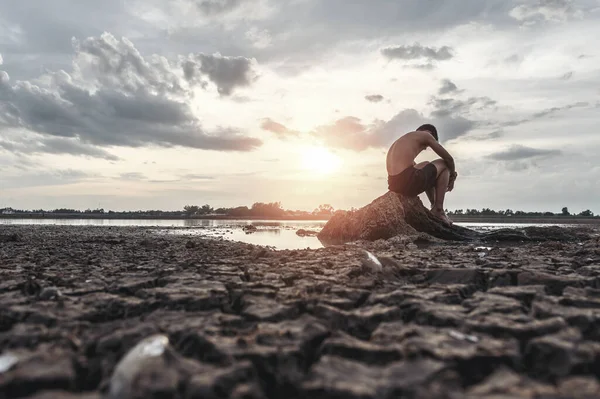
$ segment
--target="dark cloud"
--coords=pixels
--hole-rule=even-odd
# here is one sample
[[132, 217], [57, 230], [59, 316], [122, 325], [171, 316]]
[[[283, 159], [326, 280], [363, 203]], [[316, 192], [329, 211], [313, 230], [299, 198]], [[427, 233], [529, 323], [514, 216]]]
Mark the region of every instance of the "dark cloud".
[[367, 95], [366, 94], [365, 99], [370, 102], [376, 103], [380, 102], [384, 100], [384, 96], [377, 94], [375, 95]]
[[205, 14], [209, 16], [215, 16], [223, 14], [231, 11], [239, 6], [244, 0], [204, 0], [202, 1], [198, 1], [197, 4], [198, 8]]
[[118, 161], [119, 158], [102, 149], [90, 145], [86, 145], [80, 142], [76, 139], [53, 137], [43, 137], [39, 138], [33, 138], [17, 139], [16, 141], [0, 140], [0, 147], [10, 152], [25, 154], [38, 154], [42, 153], [53, 154], [62, 154], [100, 158], [112, 161]]
[[575, 108], [589, 107], [589, 102], [576, 102], [578, 103], [570, 104], [560, 107], [554, 107], [535, 113], [532, 115], [532, 119], [536, 119], [541, 118], [557, 113], [561, 111], [569, 110]]
[[[18, 81], [12, 84], [5, 72], [0, 72], [0, 124], [12, 128], [21, 128], [44, 135], [47, 141], [43, 146], [50, 149], [63, 147], [61, 151], [73, 153], [78, 146], [83, 154], [109, 157], [95, 149], [85, 149], [81, 146], [126, 146], [130, 147], [159, 146], [165, 147], [180, 146], [202, 149], [226, 151], [250, 151], [263, 144], [259, 139], [245, 136], [234, 128], [221, 127], [209, 132], [202, 128], [200, 121], [193, 113], [190, 106], [192, 83], [187, 82], [179, 65], [174, 65], [163, 57], [156, 56], [144, 58], [127, 39], [118, 40], [108, 33], [98, 38], [89, 38], [75, 44], [76, 52], [72, 74], [62, 70], [49, 74], [46, 82], [38, 85], [28, 81]], [[216, 83], [221, 93], [229, 93], [234, 87], [248, 83], [235, 75], [240, 71], [246, 71], [244, 61], [238, 58], [199, 55], [200, 70]], [[48, 141], [51, 138], [69, 138], [73, 141]]]
[[277, 122], [276, 122], [269, 118], [264, 118], [261, 124], [261, 128], [266, 131], [276, 134], [280, 138], [285, 138], [289, 136], [298, 136], [299, 132], [288, 129], [287, 127]]
[[447, 79], [442, 79], [442, 84], [438, 92], [438, 94], [442, 95], [451, 93], [455, 93], [459, 92], [458, 88], [457, 87], [451, 80]]
[[446, 98], [432, 97], [431, 104], [435, 107], [431, 114], [433, 117], [442, 118], [457, 114], [467, 114], [474, 110], [480, 110], [488, 108], [492, 108], [496, 106], [497, 102], [487, 97], [470, 97], [465, 100], [463, 100], [452, 98]]
[[386, 57], [390, 59], [413, 60], [424, 59], [428, 61], [443, 61], [453, 58], [452, 48], [445, 46], [438, 48], [423, 46], [417, 43], [410, 45], [405, 45], [385, 48], [380, 51]]
[[255, 60], [243, 57], [235, 57], [223, 56], [217, 53], [212, 55], [208, 55], [200, 53], [189, 57], [184, 64], [184, 71], [186, 79], [190, 82], [194, 82], [201, 81], [200, 76], [206, 77], [216, 85], [218, 92], [222, 95], [227, 96], [231, 94], [235, 88], [250, 86], [258, 77], [254, 69]]
[[510, 16], [526, 25], [529, 25], [545, 21], [564, 21], [581, 15], [581, 11], [575, 7], [573, 0], [536, 0], [534, 1], [528, 1], [513, 8], [510, 12]]
[[556, 156], [563, 154], [561, 150], [553, 149], [538, 149], [524, 146], [520, 145], [513, 145], [507, 149], [499, 152], [494, 153], [488, 156], [488, 158], [493, 160], [500, 161], [515, 161], [533, 158], [538, 158]]
[[569, 80], [573, 77], [574, 73], [575, 72], [571, 71], [566, 73], [562, 75], [561, 75], [559, 79], [564, 80]]

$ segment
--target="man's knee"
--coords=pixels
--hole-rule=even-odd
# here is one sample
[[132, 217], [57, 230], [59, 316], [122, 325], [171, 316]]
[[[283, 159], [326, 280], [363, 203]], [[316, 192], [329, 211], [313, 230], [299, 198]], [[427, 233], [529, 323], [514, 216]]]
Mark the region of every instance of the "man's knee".
[[443, 159], [437, 159], [431, 162], [433, 163], [437, 170], [437, 175], [440, 176], [443, 172], [448, 170], [448, 167], [446, 163]]

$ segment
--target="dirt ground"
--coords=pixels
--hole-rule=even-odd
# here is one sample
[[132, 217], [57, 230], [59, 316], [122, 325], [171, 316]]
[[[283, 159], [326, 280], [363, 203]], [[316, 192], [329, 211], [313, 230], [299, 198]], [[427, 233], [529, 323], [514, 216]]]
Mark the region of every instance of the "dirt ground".
[[[502, 245], [452, 244], [416, 245], [400, 238], [366, 245], [346, 245], [313, 250], [275, 251], [251, 245], [197, 237], [155, 234], [152, 229], [136, 227], [28, 226], [1, 226], [0, 231], [0, 398], [99, 398], [108, 391], [117, 363], [141, 340], [159, 333], [169, 338], [169, 345], [163, 353], [128, 369], [129, 398], [151, 398], [600, 398], [600, 237], [594, 228], [579, 229], [573, 241]], [[380, 271], [363, 248], [376, 255], [383, 266]]]

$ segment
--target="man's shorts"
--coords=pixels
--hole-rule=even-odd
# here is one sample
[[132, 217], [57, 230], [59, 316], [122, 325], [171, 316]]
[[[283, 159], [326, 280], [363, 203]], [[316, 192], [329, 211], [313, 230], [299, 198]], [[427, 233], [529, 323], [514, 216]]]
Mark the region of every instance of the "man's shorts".
[[413, 167], [408, 168], [396, 175], [388, 176], [388, 190], [410, 197], [415, 197], [436, 185], [437, 175], [437, 169], [433, 163], [429, 163], [424, 168], [420, 169]]

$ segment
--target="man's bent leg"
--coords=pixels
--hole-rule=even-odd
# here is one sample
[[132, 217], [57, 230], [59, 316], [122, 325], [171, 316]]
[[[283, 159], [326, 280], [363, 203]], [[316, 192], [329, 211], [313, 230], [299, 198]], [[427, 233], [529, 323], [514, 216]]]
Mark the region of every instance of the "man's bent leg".
[[439, 159], [432, 162], [436, 167], [438, 173], [436, 182], [435, 187], [435, 202], [432, 208], [432, 212], [437, 216], [449, 224], [452, 224], [452, 222], [446, 215], [444, 211], [444, 203], [445, 195], [448, 189], [450, 177], [450, 173], [445, 162]]
[[[435, 204], [435, 187], [432, 187], [428, 189], [427, 188], [426, 193], [431, 205], [431, 208], [433, 208]], [[416, 169], [421, 169], [431, 163], [427, 161], [414, 165]]]

